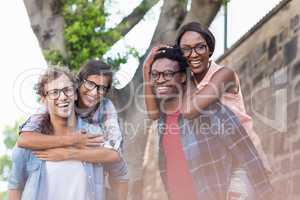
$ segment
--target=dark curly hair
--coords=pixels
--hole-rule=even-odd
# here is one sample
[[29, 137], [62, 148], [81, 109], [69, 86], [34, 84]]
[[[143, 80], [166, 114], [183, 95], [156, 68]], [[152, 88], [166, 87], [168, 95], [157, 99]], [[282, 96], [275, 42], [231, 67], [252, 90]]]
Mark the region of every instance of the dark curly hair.
[[188, 64], [186, 58], [184, 57], [183, 56], [180, 50], [177, 46], [172, 46], [174, 47], [164, 47], [160, 48], [154, 57], [152, 64], [150, 68], [150, 72], [151, 71], [153, 63], [157, 60], [163, 58], [167, 58], [174, 61], [177, 61], [179, 65], [181, 71], [185, 72], [188, 67]]

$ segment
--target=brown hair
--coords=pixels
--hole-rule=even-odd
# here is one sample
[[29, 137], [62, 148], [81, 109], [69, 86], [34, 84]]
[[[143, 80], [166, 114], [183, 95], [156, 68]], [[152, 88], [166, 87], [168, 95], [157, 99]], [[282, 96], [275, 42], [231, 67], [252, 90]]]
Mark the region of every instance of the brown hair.
[[[77, 83], [75, 78], [73, 74], [67, 68], [49, 67], [40, 77], [38, 82], [34, 87], [34, 89], [36, 92], [40, 97], [44, 97], [46, 96], [45, 85], [54, 80], [58, 78], [63, 75], [67, 76], [73, 84], [74, 90], [77, 88]], [[41, 117], [42, 131], [40, 131], [44, 134], [52, 134], [53, 132], [53, 127], [50, 121], [50, 116], [48, 112], [46, 112], [39, 117]]]
[[104, 62], [100, 60], [88, 60], [86, 64], [82, 67], [81, 68], [77, 76], [79, 83], [80, 84], [81, 84], [83, 80], [88, 78], [88, 76], [93, 75], [102, 75], [110, 77], [110, 81], [108, 87], [110, 88], [112, 81], [112, 75], [113, 75], [112, 71], [111, 66]]
[[68, 77], [73, 84], [75, 90], [77, 86], [76, 80], [74, 76], [69, 70], [68, 68], [49, 67], [40, 77], [38, 82], [34, 87], [34, 89], [38, 95], [42, 97], [46, 95], [45, 90], [45, 85], [50, 82], [58, 78], [62, 75], [64, 75]]

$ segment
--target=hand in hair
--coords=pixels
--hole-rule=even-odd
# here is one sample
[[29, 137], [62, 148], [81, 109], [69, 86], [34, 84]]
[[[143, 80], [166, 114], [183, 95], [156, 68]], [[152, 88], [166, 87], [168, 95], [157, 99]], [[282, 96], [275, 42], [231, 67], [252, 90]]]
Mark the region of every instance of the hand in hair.
[[151, 49], [149, 53], [145, 59], [143, 65], [143, 69], [144, 79], [145, 83], [147, 81], [149, 81], [150, 65], [151, 67], [154, 58], [157, 53], [164, 50], [166, 48], [172, 48], [172, 46], [165, 44], [161, 43], [157, 43], [159, 44], [154, 45]]
[[159, 118], [159, 113], [158, 106], [156, 100], [156, 98], [152, 91], [152, 87], [150, 79], [150, 69], [156, 54], [160, 52], [161, 48], [166, 48], [170, 46], [163, 44], [158, 44], [153, 47], [152, 48], [147, 56], [144, 61], [143, 66], [144, 89], [145, 101], [148, 117], [153, 120], [155, 120]]

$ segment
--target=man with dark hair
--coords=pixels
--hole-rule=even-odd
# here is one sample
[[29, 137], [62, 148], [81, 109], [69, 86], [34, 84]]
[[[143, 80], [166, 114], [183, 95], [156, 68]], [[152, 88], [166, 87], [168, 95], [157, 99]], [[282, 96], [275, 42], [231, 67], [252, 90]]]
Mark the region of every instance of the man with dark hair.
[[[265, 170], [254, 146], [238, 119], [229, 109], [218, 102], [212, 104], [206, 109], [202, 111], [200, 116], [192, 120], [185, 119], [181, 114], [181, 103], [183, 95], [187, 95], [186, 88], [186, 73], [184, 69], [187, 65], [186, 62], [181, 62], [180, 50], [175, 48], [164, 48], [158, 50], [154, 57], [147, 78], [146, 71], [143, 76], [149, 81], [152, 86], [152, 95], [158, 100], [160, 107], [160, 111], [158, 124], [159, 140], [159, 165], [162, 179], [166, 188], [170, 200], [180, 200], [184, 199], [193, 200], [215, 200], [234, 199], [234, 197], [228, 197], [227, 193], [233, 167], [233, 163], [238, 162], [245, 168], [249, 177], [253, 191], [254, 197], [244, 197], [248, 200], [253, 199], [258, 199], [262, 200], [271, 199], [272, 188]], [[150, 95], [149, 90], [145, 90], [147, 99]]]

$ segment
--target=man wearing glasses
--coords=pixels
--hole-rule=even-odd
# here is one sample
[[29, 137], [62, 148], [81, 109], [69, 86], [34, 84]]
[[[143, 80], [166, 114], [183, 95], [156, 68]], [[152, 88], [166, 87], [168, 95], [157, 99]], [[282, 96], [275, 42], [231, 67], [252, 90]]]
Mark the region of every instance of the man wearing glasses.
[[[15, 147], [12, 153], [12, 160], [13, 162], [11, 175], [9, 179], [9, 200], [83, 200], [97, 200], [105, 198], [104, 181], [104, 173], [103, 166], [95, 163], [106, 162], [114, 162], [118, 160], [119, 156], [117, 152], [103, 147], [79, 149], [70, 149], [69, 154], [57, 155], [54, 154], [50, 155], [43, 151], [36, 151]], [[72, 75], [65, 71], [60, 69], [48, 69], [40, 78], [36, 88], [37, 94], [39, 94], [42, 102], [48, 111], [43, 117], [43, 126], [39, 127], [41, 132], [45, 134], [57, 136], [68, 136], [81, 129], [90, 129], [90, 125], [83, 121], [80, 117], [76, 117], [74, 109], [74, 102], [77, 97], [75, 90], [76, 84]], [[58, 150], [55, 154], [59, 154]]]
[[[121, 161], [110, 163], [102, 162], [102, 163], [109, 175], [109, 179], [113, 189], [115, 190], [114, 194], [118, 200], [123, 200], [127, 198], [128, 184], [128, 170], [126, 162], [122, 157], [122, 151], [121, 147], [122, 141], [122, 134], [119, 126], [117, 113], [111, 101], [105, 97], [111, 85], [112, 73], [110, 68], [111, 67], [99, 60], [89, 60], [80, 70], [77, 77], [77, 82], [79, 85], [77, 92], [78, 98], [76, 102], [75, 110], [75, 114], [90, 125], [84, 130], [80, 130], [87, 134], [71, 134], [66, 136], [41, 134], [39, 133], [45, 133], [39, 128], [43, 126], [40, 115], [32, 115], [20, 128], [20, 136], [17, 142], [20, 147], [37, 150], [37, 156], [44, 155], [41, 159], [50, 160], [65, 159], [70, 155], [74, 156], [83, 148], [96, 147], [100, 145], [116, 152], [120, 155]], [[104, 158], [107, 155], [103, 154]]]
[[149, 71], [144, 72], [145, 83], [149, 80], [152, 87], [151, 91], [145, 87], [145, 98], [156, 98], [160, 110], [158, 123], [159, 143], [159, 165], [161, 176], [170, 200], [180, 200], [184, 199], [195, 200], [220, 200], [231, 199], [235, 197], [227, 198], [227, 193], [233, 168], [233, 163], [238, 162], [245, 168], [250, 179], [251, 184], [255, 197], [251, 198], [247, 197], [244, 199], [251, 200], [249, 199], [271, 200], [272, 188], [269, 181], [267, 173], [252, 142], [237, 118], [229, 109], [218, 102], [212, 104], [205, 109], [201, 111], [200, 116], [192, 120], [188, 120], [183, 117], [181, 113], [183, 96], [188, 94], [186, 87], [188, 87], [186, 69], [188, 65], [178, 48], [161, 48], [156, 52], [150, 65]]

